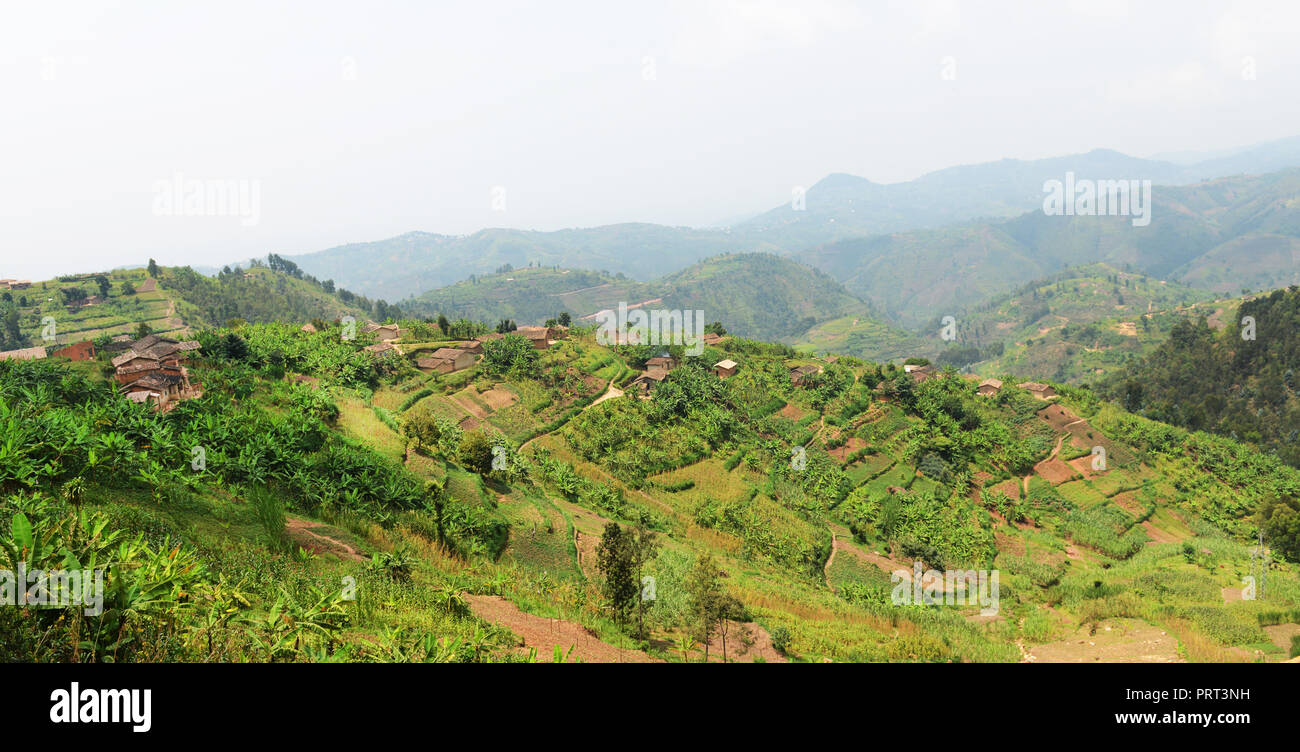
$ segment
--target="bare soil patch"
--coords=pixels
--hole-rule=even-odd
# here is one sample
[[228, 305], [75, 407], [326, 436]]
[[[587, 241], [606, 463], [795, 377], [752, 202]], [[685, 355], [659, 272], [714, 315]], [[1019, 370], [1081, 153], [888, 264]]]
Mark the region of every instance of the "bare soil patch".
[[497, 411], [518, 402], [518, 397], [513, 393], [505, 389], [495, 387], [478, 395], [493, 411]]
[[1073, 479], [1075, 475], [1074, 469], [1058, 458], [1053, 457], [1034, 466], [1035, 473], [1053, 485], [1059, 485]]
[[1115, 495], [1111, 498], [1120, 508], [1136, 517], [1140, 516], [1143, 511], [1133, 492], [1129, 491], [1125, 491]]
[[1086, 479], [1091, 479], [1103, 474], [1103, 473], [1093, 469], [1093, 456], [1090, 454], [1066, 462], [1068, 466], [1080, 474]]
[[1001, 492], [1009, 498], [1017, 500], [1021, 498], [1021, 485], [1020, 481], [1013, 479], [1009, 479], [998, 484], [994, 485], [991, 489]]
[[995, 544], [998, 551], [1017, 556], [1023, 556], [1026, 551], [1026, 544], [1022, 539], [1001, 533], [995, 533]]
[[[726, 658], [728, 662], [753, 662], [759, 658], [768, 663], [785, 663], [789, 660], [772, 646], [770, 635], [762, 626], [755, 622], [749, 622], [738, 625], [734, 624], [729, 627], [726, 645]], [[722, 662], [723, 658], [722, 640], [720, 635], [715, 635], [709, 646], [709, 663]], [[745, 644], [739, 637], [746, 628], [749, 633], [749, 644]], [[702, 657], [702, 648], [697, 648], [696, 653]]]
[[1065, 432], [1066, 426], [1082, 419], [1059, 404], [1051, 404], [1039, 411], [1038, 416], [1042, 419], [1047, 422], [1054, 432]]
[[805, 417], [806, 412], [797, 407], [796, 405], [787, 403], [778, 413], [778, 414], [791, 420], [797, 421]]
[[[1285, 651], [1289, 651], [1292, 638], [1297, 635], [1300, 635], [1300, 624], [1292, 623], [1279, 624], [1262, 628], [1272, 641], [1277, 646]], [[1240, 591], [1238, 591], [1238, 597], [1240, 597]]]
[[557, 645], [566, 653], [573, 648], [570, 660], [601, 663], [632, 662], [643, 663], [660, 661], [640, 651], [622, 649], [599, 640], [591, 631], [579, 624], [566, 620], [545, 618], [524, 612], [514, 604], [499, 596], [467, 595], [467, 599], [475, 616], [507, 628], [520, 638], [519, 652], [527, 655], [529, 648], [536, 649], [539, 660], [548, 661]]
[[295, 517], [287, 517], [286, 524], [286, 534], [301, 547], [318, 554], [329, 554], [341, 559], [356, 561], [366, 561], [365, 557], [349, 544], [319, 532], [314, 529], [328, 527], [322, 523]]
[[839, 463], [843, 464], [849, 455], [867, 446], [867, 442], [857, 436], [848, 438], [844, 444], [837, 448], [829, 451], [828, 454]]

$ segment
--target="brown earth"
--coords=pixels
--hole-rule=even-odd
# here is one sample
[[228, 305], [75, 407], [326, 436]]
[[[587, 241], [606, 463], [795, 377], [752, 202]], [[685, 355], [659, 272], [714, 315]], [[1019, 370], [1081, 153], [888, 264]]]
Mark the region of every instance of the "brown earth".
[[778, 413], [781, 416], [796, 421], [801, 419], [806, 416], [805, 412], [795, 405], [787, 403]]
[[[727, 662], [753, 662], [759, 658], [768, 663], [785, 663], [789, 660], [772, 646], [770, 635], [762, 626], [755, 622], [733, 624], [729, 627], [726, 645], [726, 654]], [[709, 645], [709, 662], [723, 662], [722, 635], [715, 635]], [[745, 645], [739, 636], [746, 627], [749, 631], [750, 645]], [[702, 658], [703, 648], [697, 647], [695, 653]]]
[[530, 648], [535, 649], [539, 661], [549, 662], [557, 645], [566, 653], [572, 648], [569, 660], [602, 663], [661, 662], [643, 652], [619, 648], [602, 641], [586, 628], [574, 622], [537, 616], [522, 611], [514, 604], [499, 596], [469, 595], [466, 597], [475, 616], [508, 629], [520, 638], [519, 652], [526, 655]]
[[1034, 466], [1035, 473], [1053, 485], [1059, 485], [1075, 478], [1075, 470], [1055, 456]]
[[482, 393], [478, 396], [494, 411], [498, 411], [517, 402], [518, 398], [515, 394], [509, 391], [498, 387], [495, 387]]
[[1141, 515], [1143, 511], [1133, 492], [1126, 491], [1111, 497], [1117, 506], [1136, 517]]
[[989, 490], [995, 490], [1001, 492], [1009, 498], [1017, 500], [1021, 498], [1022, 491], [1020, 482], [1010, 479], [995, 485]]
[[1023, 556], [1026, 551], [1026, 544], [1021, 538], [1009, 536], [1003, 533], [995, 533], [995, 544], [998, 551], [1017, 556]]
[[1069, 461], [1066, 464], [1074, 470], [1083, 476], [1085, 480], [1097, 477], [1104, 473], [1093, 469], [1093, 455], [1089, 454]]
[[829, 451], [828, 454], [839, 463], [843, 464], [849, 455], [868, 445], [867, 442], [859, 437], [849, 437], [843, 445], [834, 449]]
[[315, 531], [314, 529], [328, 527], [322, 523], [295, 517], [287, 517], [286, 524], [286, 534], [296, 543], [300, 546], [318, 554], [329, 554], [341, 559], [356, 561], [365, 561], [366, 557], [361, 554], [354, 548], [346, 543]]
[[1277, 646], [1285, 651], [1289, 651], [1293, 637], [1300, 634], [1300, 624], [1292, 623], [1285, 623], [1262, 628], [1273, 642]]
[[1039, 411], [1038, 416], [1049, 424], [1053, 431], [1058, 433], [1066, 431], [1066, 426], [1081, 420], [1081, 418], [1059, 404], [1051, 404]]

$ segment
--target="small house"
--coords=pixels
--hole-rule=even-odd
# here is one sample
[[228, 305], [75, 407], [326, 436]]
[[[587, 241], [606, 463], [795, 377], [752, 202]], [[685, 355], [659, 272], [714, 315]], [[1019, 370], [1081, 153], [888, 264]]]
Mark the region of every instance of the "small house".
[[718, 377], [724, 379], [735, 375], [737, 371], [738, 365], [734, 360], [727, 359], [719, 362], [714, 365], [713, 370]]
[[656, 371], [654, 372], [646, 371], [629, 383], [626, 391], [630, 393], [635, 393], [642, 397], [648, 397], [651, 392], [667, 377], [669, 371]]
[[498, 333], [493, 332], [488, 334], [483, 335], [471, 341], [462, 347], [461, 349], [476, 355], [481, 355], [483, 352], [483, 343], [489, 341], [502, 339], [503, 335]]
[[1046, 400], [1059, 396], [1054, 388], [1050, 385], [1037, 382], [1025, 382], [1017, 385], [1019, 387], [1028, 391], [1040, 400]]
[[549, 348], [550, 335], [550, 331], [548, 327], [540, 326], [526, 326], [519, 327], [512, 333], [528, 339], [535, 349], [542, 350]]
[[822, 372], [822, 367], [817, 365], [809, 364], [790, 369], [791, 384], [798, 386], [803, 385], [810, 377]]
[[678, 361], [674, 358], [670, 356], [658, 356], [647, 359], [645, 369], [647, 373], [667, 373], [675, 369], [678, 365]]
[[400, 339], [401, 333], [399, 328], [396, 324], [386, 325], [382, 325], [371, 323], [362, 328], [362, 332], [372, 334], [375, 338], [381, 342], [390, 342]]
[[91, 361], [95, 359], [96, 355], [94, 343], [88, 340], [69, 345], [51, 353], [55, 357], [64, 357], [74, 361]]
[[46, 348], [42, 346], [33, 347], [0, 352], [0, 360], [27, 360], [42, 359], [46, 357]]
[[980, 382], [976, 391], [976, 395], [988, 397], [997, 395], [1004, 384], [1001, 380], [993, 378], [989, 378]]
[[430, 370], [440, 373], [449, 373], [465, 369], [475, 365], [475, 356], [466, 350], [453, 348], [439, 348], [430, 356], [418, 359], [415, 364], [421, 369]]

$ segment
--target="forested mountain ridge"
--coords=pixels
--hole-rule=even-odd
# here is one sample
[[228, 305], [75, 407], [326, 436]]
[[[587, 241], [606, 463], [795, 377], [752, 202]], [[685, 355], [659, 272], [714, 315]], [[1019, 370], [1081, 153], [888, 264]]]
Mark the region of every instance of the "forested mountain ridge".
[[1129, 216], [1049, 216], [1040, 209], [1003, 222], [962, 224], [944, 228], [849, 239], [794, 254], [798, 258], [839, 279], [851, 293], [872, 301], [890, 321], [911, 329], [936, 316], [956, 315], [990, 297], [1073, 266], [1102, 262], [1220, 293], [1237, 293], [1244, 289], [1270, 289], [1300, 282], [1300, 169], [1266, 175], [1225, 178], [1189, 186], [1154, 186], [1149, 226], [1135, 226]]
[[[424, 317], [443, 314], [453, 319], [461, 317], [489, 321], [494, 315], [515, 320], [517, 324], [540, 324], [564, 311], [579, 320], [624, 303], [631, 306], [652, 302], [655, 308], [702, 311], [706, 321], [722, 321], [728, 330], [742, 336], [767, 340], [791, 341], [819, 322], [848, 315], [867, 321], [872, 316], [868, 305], [851, 294], [829, 276], [790, 259], [772, 254], [747, 253], [721, 255], [702, 260], [684, 269], [647, 282], [583, 270], [542, 267], [509, 268], [490, 275], [474, 275], [468, 280], [399, 302], [401, 309]], [[906, 333], [892, 332], [893, 337], [907, 339]]]
[[1143, 360], [1106, 382], [1106, 391], [1132, 410], [1165, 422], [1229, 436], [1257, 446], [1291, 464], [1300, 465], [1300, 355], [1300, 289], [1294, 287], [1244, 301], [1221, 331], [1213, 331], [1203, 319], [1184, 321], [1173, 328], [1167, 341]]

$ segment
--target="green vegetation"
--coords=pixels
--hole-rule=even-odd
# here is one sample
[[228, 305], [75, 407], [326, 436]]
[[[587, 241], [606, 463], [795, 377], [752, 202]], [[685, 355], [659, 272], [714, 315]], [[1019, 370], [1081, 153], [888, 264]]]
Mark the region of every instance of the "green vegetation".
[[[582, 325], [545, 351], [514, 335], [487, 342], [480, 363], [455, 373], [420, 373], [409, 364], [414, 352], [370, 353], [366, 334], [347, 340], [343, 326], [321, 321], [313, 334], [292, 323], [236, 323], [202, 330], [188, 367], [205, 394], [160, 414], [121, 398], [100, 363], [0, 362], [0, 554], [11, 564], [91, 563], [106, 570], [105, 611], [98, 615], [47, 607], [0, 610], [0, 659], [99, 661], [528, 661], [556, 654], [550, 642], [519, 648], [509, 631], [529, 615], [573, 623], [599, 639], [559, 646], [562, 660], [612, 660], [612, 649], [659, 660], [1010, 661], [1108, 619], [1138, 619], [1176, 635], [1181, 659], [1204, 661], [1284, 658], [1289, 647], [1270, 642], [1268, 626], [1290, 623], [1300, 608], [1296, 561], [1300, 472], [1235, 440], [1154, 422], [1084, 389], [1059, 384], [1061, 415], [1013, 384], [988, 398], [950, 368], [920, 382], [892, 363], [804, 358], [791, 347], [732, 336], [696, 357], [671, 349], [682, 362], [647, 396], [594, 400], [657, 354], [648, 347], [602, 347]], [[983, 620], [976, 605], [894, 605], [891, 574], [919, 562], [926, 568], [1001, 571], [999, 615]], [[1260, 532], [1272, 557], [1264, 600], [1225, 600], [1251, 573]], [[417, 343], [451, 342], [439, 324], [400, 321]], [[710, 366], [725, 356], [739, 363], [736, 375], [720, 380]], [[1104, 446], [1110, 466], [1100, 473], [1088, 469], [1092, 446]], [[795, 385], [789, 369], [810, 363], [822, 368]], [[513, 617], [499, 607], [501, 597], [521, 611]]]
[[1167, 341], [1145, 359], [1107, 382], [1104, 390], [1131, 410], [1155, 419], [1196, 430], [1205, 430], [1243, 440], [1293, 465], [1300, 465], [1300, 397], [1297, 393], [1300, 383], [1300, 337], [1300, 290], [1294, 287], [1243, 302], [1222, 331], [1214, 332], [1203, 319], [1178, 323]]

